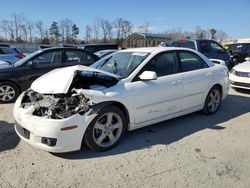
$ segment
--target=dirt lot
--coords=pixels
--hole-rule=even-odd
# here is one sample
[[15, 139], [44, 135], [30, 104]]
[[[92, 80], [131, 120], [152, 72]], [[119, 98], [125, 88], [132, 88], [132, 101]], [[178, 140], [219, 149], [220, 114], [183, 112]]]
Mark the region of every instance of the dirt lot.
[[206, 116], [198, 112], [128, 133], [122, 143], [112, 150], [107, 152], [93, 152], [86, 148], [82, 151], [56, 155], [34, 148], [19, 139], [14, 132], [12, 110], [13, 105], [0, 105], [0, 187], [172, 187], [250, 187], [250, 96], [250, 92], [236, 92], [230, 89], [230, 93], [222, 105], [220, 111], [216, 114], [212, 116]]

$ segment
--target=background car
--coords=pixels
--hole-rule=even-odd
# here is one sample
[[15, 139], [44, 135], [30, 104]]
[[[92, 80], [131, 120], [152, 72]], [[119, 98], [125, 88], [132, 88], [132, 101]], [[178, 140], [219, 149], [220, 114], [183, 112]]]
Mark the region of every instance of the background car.
[[7, 62], [14, 63], [21, 59], [25, 57], [18, 49], [10, 47], [11, 46], [0, 44], [0, 61], [5, 61]]
[[87, 51], [94, 53], [101, 50], [116, 49], [118, 50], [119, 49], [118, 45], [114, 44], [83, 44], [79, 45], [79, 48], [81, 48]]
[[236, 64], [241, 63], [245, 61], [245, 58], [250, 57], [250, 43], [235, 43], [233, 44], [229, 44], [228, 47], [228, 51], [230, 55], [231, 60], [233, 61], [234, 65], [238, 65]]
[[52, 152], [63, 152], [79, 150], [83, 142], [93, 150], [102, 151], [110, 149], [119, 143], [125, 134], [126, 130], [133, 130], [179, 116], [201, 110], [207, 114], [214, 114], [219, 109], [221, 102], [228, 93], [229, 85], [226, 66], [214, 64], [206, 57], [197, 51], [185, 48], [157, 47], [155, 48], [139, 48], [122, 50], [101, 59], [89, 67], [83, 66], [76, 66], [58, 69], [52, 71], [34, 81], [28, 91], [23, 92], [17, 100], [14, 107], [14, 115], [16, 122], [16, 132], [22, 139], [34, 146]]
[[182, 40], [178, 40], [171, 43], [171, 46], [176, 47], [182, 47], [194, 49], [200, 52], [210, 59], [213, 59], [213, 62], [216, 63], [220, 63], [220, 61], [216, 61], [216, 59], [221, 60], [223, 60], [224, 64], [230, 69], [231, 69], [230, 58], [229, 54], [227, 52], [223, 47], [223, 46], [216, 42], [216, 41], [204, 39], [199, 39], [195, 40], [189, 39], [180, 39]]
[[17, 62], [12, 66], [0, 66], [0, 103], [14, 102], [20, 93], [22, 91], [30, 87], [31, 83], [37, 78], [46, 73], [52, 70], [57, 68], [70, 66], [77, 65], [84, 65], [88, 66], [92, 64], [96, 61], [100, 59], [100, 58], [93, 54], [82, 49], [76, 48], [54, 47], [56, 48], [48, 48], [38, 51], [37, 51]]
[[94, 54], [101, 58], [102, 58], [117, 51], [119, 50], [113, 49], [109, 49], [107, 50], [103, 50], [95, 52]]
[[245, 62], [239, 64], [233, 67], [231, 71], [229, 73], [229, 78], [231, 85], [232, 88], [237, 88], [246, 89], [250, 90], [250, 57], [248, 57]]

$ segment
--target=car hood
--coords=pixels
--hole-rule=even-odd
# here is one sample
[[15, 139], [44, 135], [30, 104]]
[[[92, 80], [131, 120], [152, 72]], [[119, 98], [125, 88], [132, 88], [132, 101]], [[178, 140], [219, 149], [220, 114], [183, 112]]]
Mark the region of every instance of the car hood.
[[39, 93], [44, 94], [66, 94], [68, 91], [72, 82], [74, 77], [78, 71], [83, 71], [96, 72], [104, 74], [115, 78], [119, 80], [120, 76], [104, 71], [95, 68], [83, 66], [82, 65], [78, 65], [76, 66], [75, 66], [63, 68], [53, 70], [46, 74], [40, 77], [33, 82], [31, 86], [31, 89]]
[[234, 68], [236, 71], [245, 72], [250, 72], [250, 61], [246, 61], [246, 62], [241, 63], [235, 66]]

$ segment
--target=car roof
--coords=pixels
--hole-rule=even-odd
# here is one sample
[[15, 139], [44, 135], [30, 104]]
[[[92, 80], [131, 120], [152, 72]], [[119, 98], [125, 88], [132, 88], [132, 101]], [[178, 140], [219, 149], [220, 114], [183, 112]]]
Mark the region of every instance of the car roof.
[[48, 48], [45, 48], [38, 51], [45, 52], [43, 51], [57, 50], [80, 50], [85, 51], [85, 50], [80, 48], [74, 47], [52, 47]]
[[123, 50], [121, 51], [126, 52], [135, 52], [150, 53], [157, 52], [155, 53], [166, 51], [177, 50], [181, 50], [196, 51], [188, 48], [176, 47], [145, 47], [143, 48], [131, 48]]

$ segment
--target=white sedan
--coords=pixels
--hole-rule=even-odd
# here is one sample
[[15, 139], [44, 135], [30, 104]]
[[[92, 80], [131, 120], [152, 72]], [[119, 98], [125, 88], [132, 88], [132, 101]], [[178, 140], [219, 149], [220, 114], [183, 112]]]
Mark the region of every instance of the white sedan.
[[246, 62], [238, 64], [239, 65], [234, 66], [231, 70], [229, 74], [229, 78], [231, 85], [231, 87], [236, 88], [246, 89], [250, 90], [250, 58], [246, 58]]
[[129, 49], [117, 52], [98, 61], [90, 67], [79, 66], [57, 69], [48, 73], [34, 81], [30, 89], [22, 93], [16, 102], [14, 107], [15, 127], [17, 134], [24, 140], [34, 146], [50, 152], [65, 152], [79, 150], [84, 142], [91, 149], [99, 151], [110, 149], [116, 145], [123, 137], [127, 130], [132, 130], [200, 110], [207, 114], [214, 114], [219, 108], [222, 100], [228, 94], [229, 84], [226, 67], [222, 65], [216, 65], [200, 53], [192, 49], [167, 47], [165, 48], [155, 47], [153, 48], [145, 48]]

